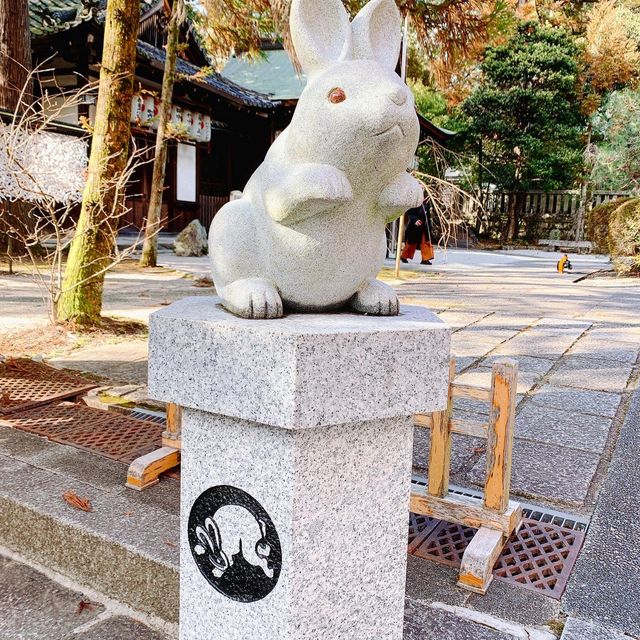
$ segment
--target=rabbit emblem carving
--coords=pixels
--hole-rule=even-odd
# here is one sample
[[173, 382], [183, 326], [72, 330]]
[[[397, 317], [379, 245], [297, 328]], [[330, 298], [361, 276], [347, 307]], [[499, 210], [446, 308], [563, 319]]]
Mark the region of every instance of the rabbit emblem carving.
[[394, 289], [375, 279], [385, 257], [385, 224], [424, 200], [421, 186], [407, 171], [418, 143], [419, 127], [412, 94], [395, 72], [401, 41], [401, 16], [393, 0], [371, 0], [350, 23], [341, 0], [292, 0], [290, 22], [293, 45], [308, 79], [289, 126], [278, 136], [263, 161], [248, 182], [241, 198], [225, 205], [215, 217], [210, 228], [209, 245], [214, 283], [226, 309], [246, 318], [275, 318], [283, 316], [283, 310], [324, 311], [347, 307], [357, 312], [378, 315], [396, 315], [400, 309]]

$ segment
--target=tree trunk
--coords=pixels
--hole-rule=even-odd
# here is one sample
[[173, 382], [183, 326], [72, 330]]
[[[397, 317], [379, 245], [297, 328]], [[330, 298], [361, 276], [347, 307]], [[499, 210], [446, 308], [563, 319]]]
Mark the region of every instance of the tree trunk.
[[[0, 108], [19, 113], [23, 111], [23, 105], [29, 105], [32, 100], [32, 84], [30, 77], [32, 63], [28, 0], [0, 0]], [[8, 233], [12, 221], [5, 219], [21, 215], [22, 208], [18, 202], [8, 205], [7, 211], [0, 211], [0, 233], [5, 237], [0, 239], [0, 246], [5, 250], [9, 266], [9, 274], [13, 273], [13, 254], [24, 246]]]
[[588, 204], [591, 198], [591, 172], [593, 164], [591, 149], [592, 127], [591, 121], [589, 121], [587, 132], [587, 139], [584, 156], [584, 160], [583, 175], [581, 180], [579, 205], [576, 214], [572, 230], [572, 236], [575, 241], [582, 241], [584, 237], [584, 228]]
[[145, 229], [144, 240], [140, 265], [146, 267], [155, 267], [157, 263], [157, 234], [160, 228], [161, 218], [162, 199], [164, 188], [168, 141], [166, 135], [166, 131], [170, 117], [176, 66], [178, 43], [181, 18], [181, 0], [174, 0], [168, 30], [161, 100], [157, 130], [150, 199]]
[[12, 111], [18, 108], [24, 90], [24, 100], [27, 104], [31, 104], [32, 94], [32, 85], [28, 82], [32, 64], [28, 0], [0, 0], [0, 108]]
[[96, 114], [87, 178], [80, 215], [70, 250], [57, 311], [59, 321], [74, 321], [80, 325], [96, 325], [100, 319], [105, 271], [110, 262], [118, 226], [118, 218], [123, 209], [123, 196], [114, 184], [122, 174], [127, 164], [130, 133], [130, 112], [136, 61], [136, 45], [141, 3], [130, 0], [108, 0], [105, 21], [104, 40]]
[[508, 224], [506, 236], [506, 241], [512, 241], [517, 240], [519, 231], [519, 225], [525, 193], [518, 191], [513, 194], [509, 201], [508, 220]]

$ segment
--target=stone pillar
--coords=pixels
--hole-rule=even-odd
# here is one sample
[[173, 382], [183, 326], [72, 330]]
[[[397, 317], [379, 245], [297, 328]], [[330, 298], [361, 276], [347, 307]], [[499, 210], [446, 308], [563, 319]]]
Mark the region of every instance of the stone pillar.
[[183, 300], [152, 314], [150, 326], [149, 389], [153, 398], [182, 405], [181, 538], [181, 591], [180, 632], [182, 640], [402, 640], [413, 413], [442, 410], [446, 405], [450, 337], [448, 327], [423, 307], [403, 307], [401, 316], [377, 318], [348, 314], [294, 314], [278, 320], [244, 320], [223, 310], [217, 298], [196, 297]]

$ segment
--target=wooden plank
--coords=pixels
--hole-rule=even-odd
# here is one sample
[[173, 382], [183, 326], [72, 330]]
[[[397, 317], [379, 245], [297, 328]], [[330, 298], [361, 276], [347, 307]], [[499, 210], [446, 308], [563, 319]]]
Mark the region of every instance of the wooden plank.
[[500, 513], [485, 508], [480, 500], [468, 497], [450, 493], [444, 498], [431, 496], [421, 492], [412, 492], [410, 500], [410, 512], [417, 514], [426, 515], [443, 520], [456, 523], [474, 528], [485, 526], [501, 530], [507, 537], [519, 526], [522, 519], [522, 509], [520, 504], [513, 501], [509, 502], [504, 512]]
[[455, 376], [455, 359], [451, 358], [449, 372], [448, 399], [447, 408], [443, 411], [432, 413], [432, 420], [431, 443], [429, 455], [428, 488], [429, 495], [441, 497], [447, 495], [449, 487], [450, 460], [451, 448], [451, 433], [449, 425], [452, 410], [453, 398], [452, 382]]
[[491, 398], [490, 391], [488, 388], [475, 385], [466, 384], [462, 384], [454, 382], [453, 385], [453, 394], [454, 398], [465, 398], [489, 402]]
[[[455, 433], [465, 435], [481, 438], [487, 438], [488, 424], [479, 421], [463, 420], [452, 418], [449, 421], [449, 429], [451, 433]], [[417, 414], [414, 418], [414, 425], [420, 427], [433, 428], [433, 419], [431, 414]]]
[[485, 594], [493, 578], [492, 569], [502, 550], [507, 538], [501, 530], [493, 529], [483, 525], [476, 533], [465, 550], [462, 558], [458, 582], [458, 586], [477, 593]]
[[172, 403], [168, 403], [167, 408], [167, 427], [162, 436], [162, 442], [163, 446], [181, 449], [182, 406]]
[[141, 491], [158, 483], [160, 474], [177, 466], [180, 462], [180, 450], [170, 447], [163, 447], [148, 454], [141, 456], [132, 462], [128, 470], [126, 486], [133, 489]]
[[492, 398], [487, 439], [487, 471], [484, 494], [484, 507], [501, 513], [508, 507], [510, 486], [512, 451], [515, 426], [515, 412], [518, 364], [515, 360], [505, 359], [494, 362], [492, 376]]

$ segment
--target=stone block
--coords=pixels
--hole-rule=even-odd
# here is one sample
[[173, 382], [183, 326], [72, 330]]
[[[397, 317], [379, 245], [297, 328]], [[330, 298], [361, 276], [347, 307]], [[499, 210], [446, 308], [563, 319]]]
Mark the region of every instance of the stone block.
[[[515, 438], [512, 463], [511, 493], [531, 499], [541, 499], [559, 503], [565, 503], [578, 506], [583, 504], [596, 471], [600, 455], [588, 452]], [[486, 476], [486, 456], [482, 455], [469, 474], [469, 481], [482, 486]]]
[[450, 329], [426, 308], [405, 306], [397, 317], [371, 317], [347, 313], [335, 314], [293, 314], [281, 319], [258, 322], [237, 317], [223, 309], [218, 298], [193, 298], [184, 299], [154, 313], [150, 319], [150, 374], [149, 389], [151, 397], [193, 408], [291, 429], [355, 422], [436, 411], [443, 408], [445, 402], [450, 348]]
[[630, 636], [623, 634], [611, 629], [600, 626], [600, 625], [570, 617], [566, 621], [562, 635], [560, 640], [630, 640]]
[[549, 379], [550, 384], [561, 386], [603, 391], [618, 392], [624, 391], [633, 368], [632, 364], [607, 361], [571, 355], [566, 357]]
[[[187, 409], [183, 413], [183, 436], [181, 546], [181, 638], [188, 639], [204, 637], [245, 640], [258, 638], [304, 640], [323, 638], [397, 640], [402, 636], [412, 424], [411, 416], [320, 428], [292, 431]], [[223, 486], [237, 488], [260, 504], [261, 510], [247, 498], [243, 505], [266, 523], [264, 536], [258, 529], [242, 538], [243, 557], [251, 564], [252, 585], [245, 584], [246, 566], [239, 558], [232, 527], [223, 522], [232, 518], [228, 505], [236, 499], [221, 497], [226, 506], [203, 512], [199, 518], [194, 503], [205, 494], [215, 501]], [[221, 577], [214, 576], [211, 565], [199, 561], [193, 542], [194, 526], [204, 530], [207, 514], [215, 519], [223, 549], [231, 562]], [[266, 560], [254, 556], [260, 534], [267, 540], [271, 550]], [[372, 535], [363, 537], [363, 532], [373, 525]]]
[[545, 407], [527, 401], [518, 414], [516, 420], [516, 436], [533, 441], [598, 453], [603, 453], [612, 422], [611, 418], [578, 413], [573, 411], [565, 411], [555, 408]]
[[576, 389], [569, 387], [560, 387], [548, 384], [536, 390], [529, 400], [538, 405], [560, 409], [566, 411], [603, 416], [611, 418], [615, 416], [622, 397], [619, 393]]

